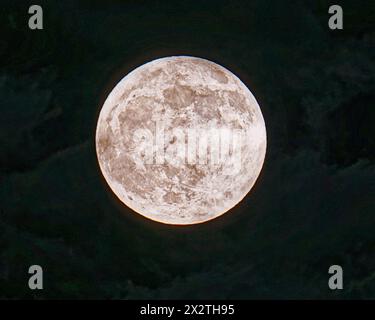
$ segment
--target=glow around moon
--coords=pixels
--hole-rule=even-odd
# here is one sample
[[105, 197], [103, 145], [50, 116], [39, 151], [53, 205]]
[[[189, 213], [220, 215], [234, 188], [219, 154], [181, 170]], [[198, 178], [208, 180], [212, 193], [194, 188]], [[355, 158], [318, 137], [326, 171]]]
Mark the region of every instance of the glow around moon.
[[205, 222], [223, 214], [240, 202], [252, 188], [261, 170], [264, 161], [266, 149], [266, 132], [264, 120], [257, 101], [247, 87], [231, 72], [219, 65], [205, 59], [183, 56], [158, 59], [140, 66], [122, 79], [108, 96], [101, 110], [96, 130], [96, 151], [101, 170], [110, 188], [125, 205], [147, 218], [167, 224], [193, 224]]

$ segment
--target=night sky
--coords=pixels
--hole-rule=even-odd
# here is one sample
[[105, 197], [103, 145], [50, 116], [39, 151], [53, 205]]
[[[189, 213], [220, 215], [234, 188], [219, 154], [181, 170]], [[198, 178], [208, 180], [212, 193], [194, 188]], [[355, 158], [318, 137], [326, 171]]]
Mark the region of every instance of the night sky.
[[[375, 298], [375, 18], [374, 1], [276, 1], [266, 0], [244, 1], [128, 1], [112, 0], [16, 1], [8, 0], [1, 3], [0, 24], [0, 299], [68, 299], [172, 299], [181, 298], [204, 299], [300, 299]], [[224, 216], [207, 223], [185, 227], [168, 226], [148, 220], [126, 208], [111, 192], [100, 171], [95, 150], [96, 121], [105, 98], [120, 79], [139, 65], [157, 58], [178, 54], [191, 55], [211, 60], [234, 72], [250, 89], [259, 102], [267, 126], [268, 146], [264, 167], [253, 189], [242, 202]], [[33, 4], [42, 5], [44, 12], [44, 30], [31, 31], [28, 27], [28, 7]], [[332, 291], [328, 288], [328, 267], [335, 264], [342, 265], [344, 272], [344, 290]], [[32, 291], [28, 288], [28, 267], [35, 264], [42, 266], [44, 271], [44, 290]], [[339, 3], [344, 9], [344, 30], [329, 30], [328, 6]]]

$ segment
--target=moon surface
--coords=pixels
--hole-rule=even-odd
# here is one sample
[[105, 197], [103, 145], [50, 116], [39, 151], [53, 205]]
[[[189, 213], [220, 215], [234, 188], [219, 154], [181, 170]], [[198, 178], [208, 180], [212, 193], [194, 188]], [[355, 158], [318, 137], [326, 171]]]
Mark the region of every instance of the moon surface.
[[206, 59], [187, 56], [174, 56], [154, 60], [138, 67], [127, 75], [116, 85], [107, 98], [100, 112], [96, 132], [96, 149], [99, 165], [103, 175], [110, 188], [125, 205], [147, 218], [163, 223], [181, 225], [201, 223], [216, 218], [231, 209], [245, 197], [252, 188], [262, 168], [266, 151], [266, 130], [264, 120], [258, 103], [248, 88], [233, 73], [221, 66]]

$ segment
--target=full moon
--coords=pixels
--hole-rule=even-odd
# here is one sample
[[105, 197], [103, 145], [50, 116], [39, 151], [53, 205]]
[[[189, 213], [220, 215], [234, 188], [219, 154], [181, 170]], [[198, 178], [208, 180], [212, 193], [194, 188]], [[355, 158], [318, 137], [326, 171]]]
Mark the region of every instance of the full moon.
[[129, 208], [149, 219], [167, 224], [186, 225], [206, 222], [224, 214], [241, 201], [251, 190], [262, 169], [266, 151], [266, 130], [264, 120], [259, 106], [253, 95], [240, 79], [224, 67], [205, 59], [187, 56], [174, 56], [154, 60], [138, 67], [127, 75], [116, 85], [107, 98], [100, 112], [96, 132], [96, 151], [100, 169], [111, 190]]

